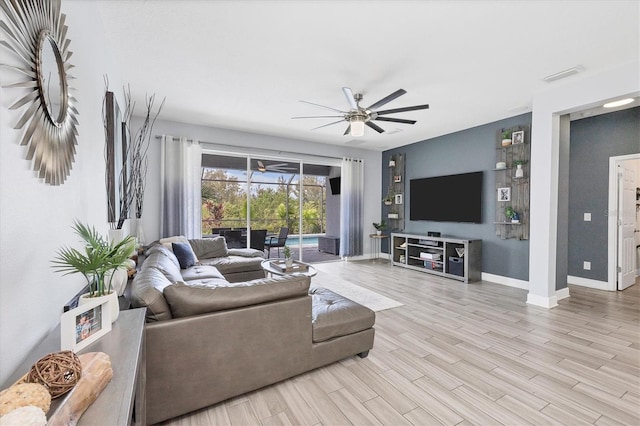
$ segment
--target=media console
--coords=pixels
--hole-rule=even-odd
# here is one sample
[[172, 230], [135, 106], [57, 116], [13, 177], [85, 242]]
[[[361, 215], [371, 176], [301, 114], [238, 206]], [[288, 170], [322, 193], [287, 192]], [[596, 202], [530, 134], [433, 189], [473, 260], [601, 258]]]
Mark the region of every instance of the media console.
[[465, 282], [479, 281], [481, 277], [482, 261], [482, 240], [470, 240], [412, 234], [391, 233], [391, 255], [392, 265], [399, 266]]

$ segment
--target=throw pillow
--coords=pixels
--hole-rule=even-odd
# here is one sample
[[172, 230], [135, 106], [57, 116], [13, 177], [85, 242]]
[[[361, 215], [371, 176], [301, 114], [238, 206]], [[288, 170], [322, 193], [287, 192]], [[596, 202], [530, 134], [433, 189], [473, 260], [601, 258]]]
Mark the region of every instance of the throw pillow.
[[188, 243], [183, 243], [173, 242], [172, 245], [173, 252], [179, 262], [181, 269], [186, 269], [196, 264], [196, 257], [191, 247]]

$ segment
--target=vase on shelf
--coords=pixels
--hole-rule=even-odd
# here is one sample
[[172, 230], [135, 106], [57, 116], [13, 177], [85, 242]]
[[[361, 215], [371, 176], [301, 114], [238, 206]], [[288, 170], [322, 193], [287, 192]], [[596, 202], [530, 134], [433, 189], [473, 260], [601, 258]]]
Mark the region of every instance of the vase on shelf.
[[515, 173], [515, 177], [517, 178], [521, 178], [524, 176], [524, 172], [521, 164], [517, 164], [517, 168]]
[[145, 235], [144, 230], [143, 223], [141, 218], [136, 218], [136, 232], [135, 236], [136, 240], [136, 247], [138, 254], [142, 254], [145, 243]]

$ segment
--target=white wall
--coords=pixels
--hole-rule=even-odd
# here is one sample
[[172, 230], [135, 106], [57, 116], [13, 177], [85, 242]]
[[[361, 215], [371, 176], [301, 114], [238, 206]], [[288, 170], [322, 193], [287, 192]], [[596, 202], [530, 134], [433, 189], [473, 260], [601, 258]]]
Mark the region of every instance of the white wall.
[[607, 101], [629, 96], [636, 96], [640, 93], [639, 66], [637, 61], [598, 74], [572, 78], [551, 84], [549, 90], [534, 95], [533, 104], [531, 155], [531, 196], [530, 267], [528, 303], [551, 308], [557, 304], [556, 287], [558, 180], [559, 157], [560, 115], [602, 104]]
[[[360, 158], [364, 160], [365, 168], [365, 196], [364, 227], [365, 231], [364, 248], [364, 254], [368, 255], [370, 251], [370, 242], [367, 236], [371, 223], [379, 220], [381, 192], [380, 184], [381, 180], [381, 152], [354, 148], [346, 146], [330, 146], [304, 141], [209, 127], [199, 126], [157, 119], [152, 135], [165, 134], [178, 137], [182, 136], [201, 141], [237, 147], [239, 153], [252, 148], [288, 152], [296, 152], [310, 155]], [[150, 167], [147, 176], [147, 185], [143, 215], [145, 235], [149, 242], [160, 237], [160, 225], [158, 212], [160, 208], [160, 170], [156, 167]], [[160, 141], [153, 137], [149, 152], [149, 165], [159, 164], [160, 158]], [[140, 124], [139, 120], [134, 120], [132, 128], [137, 128]], [[163, 98], [162, 92], [156, 92], [156, 96]]]
[[[18, 144], [24, 132], [13, 128], [25, 110], [9, 111], [8, 107], [19, 99], [24, 92], [18, 89], [0, 88], [0, 249], [0, 383], [4, 382], [35, 345], [59, 322], [63, 306], [85, 284], [80, 276], [62, 276], [52, 270], [50, 262], [61, 245], [77, 245], [77, 238], [71, 229], [74, 219], [94, 225], [100, 231], [107, 231], [103, 157], [104, 141], [101, 105], [104, 92], [103, 74], [107, 73], [111, 81], [120, 85], [104, 43], [99, 16], [91, 2], [62, 2], [62, 12], [67, 14], [68, 37], [71, 41], [70, 49], [74, 52], [70, 62], [76, 66], [71, 73], [77, 78], [71, 83], [78, 102], [79, 118], [77, 152], [71, 173], [64, 185], [52, 186], [44, 183], [36, 177], [25, 157], [26, 149]], [[5, 85], [19, 81], [20, 76], [0, 66], [0, 84]], [[15, 58], [2, 48], [2, 63], [15, 63]]]

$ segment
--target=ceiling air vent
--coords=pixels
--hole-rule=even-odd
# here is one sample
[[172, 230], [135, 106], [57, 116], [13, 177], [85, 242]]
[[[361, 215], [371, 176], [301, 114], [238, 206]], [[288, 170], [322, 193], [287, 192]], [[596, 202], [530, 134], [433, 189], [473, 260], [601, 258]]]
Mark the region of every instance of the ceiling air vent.
[[557, 80], [576, 74], [583, 71], [584, 67], [580, 65], [573, 67], [547, 76], [542, 79], [547, 82], [551, 82]]

